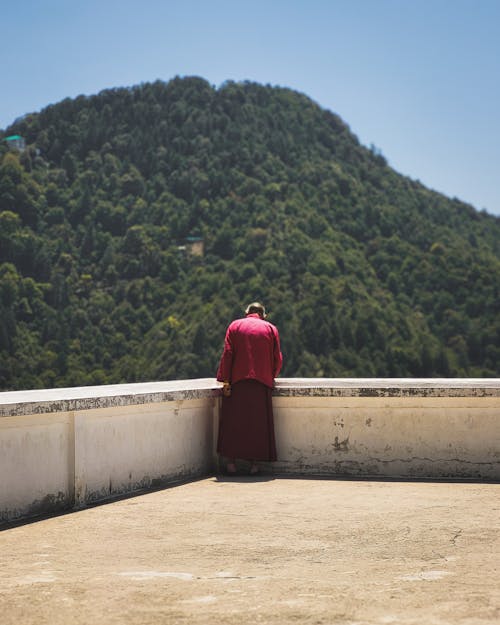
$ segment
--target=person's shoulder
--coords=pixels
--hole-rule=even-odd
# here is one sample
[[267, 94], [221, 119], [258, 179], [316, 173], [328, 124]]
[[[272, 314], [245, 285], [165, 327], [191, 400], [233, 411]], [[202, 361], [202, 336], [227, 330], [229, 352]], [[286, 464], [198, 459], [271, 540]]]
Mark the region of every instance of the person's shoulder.
[[238, 328], [245, 320], [245, 318], [239, 318], [232, 321], [229, 326], [228, 329], [232, 330]]
[[263, 320], [266, 325], [267, 323], [267, 325], [272, 331], [277, 333], [278, 331], [277, 327], [273, 324], [270, 322], [266, 320]]

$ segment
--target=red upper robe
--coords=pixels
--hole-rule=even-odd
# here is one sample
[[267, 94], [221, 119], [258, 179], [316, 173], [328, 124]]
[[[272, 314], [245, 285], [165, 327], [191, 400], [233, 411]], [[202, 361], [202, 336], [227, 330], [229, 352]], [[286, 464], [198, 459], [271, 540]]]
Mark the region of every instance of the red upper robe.
[[233, 384], [243, 379], [254, 379], [272, 388], [274, 384], [274, 379], [280, 372], [282, 365], [282, 357], [278, 330], [274, 325], [264, 320], [257, 313], [250, 313], [244, 318], [233, 321], [229, 326], [226, 333], [224, 347], [217, 374], [217, 381], [227, 381]]

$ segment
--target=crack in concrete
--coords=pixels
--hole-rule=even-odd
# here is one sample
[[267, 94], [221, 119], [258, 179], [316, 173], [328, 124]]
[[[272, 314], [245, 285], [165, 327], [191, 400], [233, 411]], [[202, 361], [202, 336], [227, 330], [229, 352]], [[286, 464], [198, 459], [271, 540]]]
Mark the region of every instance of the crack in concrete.
[[433, 463], [442, 462], [446, 463], [455, 462], [461, 464], [484, 466], [488, 466], [492, 467], [495, 465], [500, 465], [500, 461], [491, 461], [487, 462], [481, 461], [473, 461], [456, 458], [434, 458], [413, 456], [409, 458], [404, 458], [384, 459], [373, 457], [369, 457], [369, 460], [386, 464], [398, 462], [405, 463], [409, 463], [415, 461], [423, 461]]
[[460, 528], [451, 539], [450, 542], [454, 545], [456, 546], [456, 541], [461, 535], [463, 530], [461, 529]]

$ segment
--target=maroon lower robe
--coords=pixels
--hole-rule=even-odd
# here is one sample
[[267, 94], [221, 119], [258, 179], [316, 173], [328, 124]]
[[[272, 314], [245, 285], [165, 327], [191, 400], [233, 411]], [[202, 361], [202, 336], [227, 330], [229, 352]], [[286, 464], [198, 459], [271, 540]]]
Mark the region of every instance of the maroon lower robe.
[[275, 441], [272, 402], [272, 389], [258, 381], [250, 379], [240, 381], [232, 385], [231, 396], [222, 398], [222, 406], [219, 427], [217, 450], [218, 453], [231, 459], [238, 459], [262, 461], [276, 461], [277, 457]]

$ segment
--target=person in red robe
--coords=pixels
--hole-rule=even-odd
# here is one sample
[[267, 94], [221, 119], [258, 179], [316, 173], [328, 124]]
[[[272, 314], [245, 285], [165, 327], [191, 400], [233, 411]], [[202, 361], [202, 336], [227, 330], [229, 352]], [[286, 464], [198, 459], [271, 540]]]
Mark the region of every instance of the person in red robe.
[[232, 322], [227, 329], [225, 337], [224, 347], [217, 373], [217, 380], [223, 382], [223, 395], [217, 447], [217, 452], [228, 459], [226, 469], [228, 473], [236, 473], [236, 459], [242, 459], [251, 462], [250, 473], [254, 474], [259, 472], [258, 461], [273, 461], [277, 460], [272, 405], [272, 392], [275, 377], [279, 374], [283, 362], [278, 331], [274, 325], [265, 320], [265, 308], [261, 303], [256, 302], [249, 305], [245, 312], [245, 317]]

